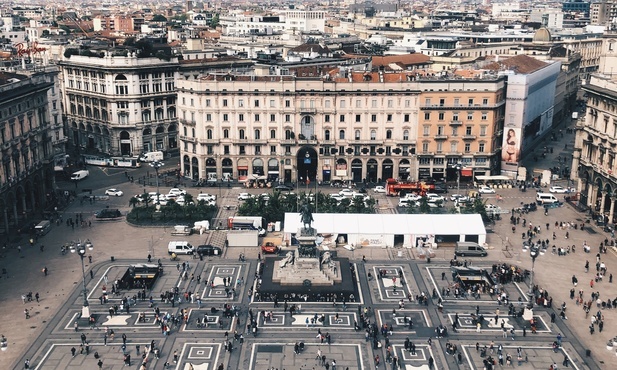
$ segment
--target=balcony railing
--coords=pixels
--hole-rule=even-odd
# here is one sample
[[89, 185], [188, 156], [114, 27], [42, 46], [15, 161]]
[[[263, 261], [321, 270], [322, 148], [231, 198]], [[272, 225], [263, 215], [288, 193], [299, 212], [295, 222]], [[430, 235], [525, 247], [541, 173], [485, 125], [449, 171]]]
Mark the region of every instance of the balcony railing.
[[457, 120], [453, 120], [448, 123], [452, 126], [460, 126], [464, 123], [461, 121]]
[[476, 139], [476, 135], [463, 135], [463, 140], [474, 140]]
[[439, 134], [437, 135], [435, 135], [434, 138], [436, 140], [447, 140], [448, 136], [447, 135]]
[[193, 142], [193, 143], [197, 141], [198, 140], [194, 137], [182, 136], [180, 136], [180, 140], [186, 141]]

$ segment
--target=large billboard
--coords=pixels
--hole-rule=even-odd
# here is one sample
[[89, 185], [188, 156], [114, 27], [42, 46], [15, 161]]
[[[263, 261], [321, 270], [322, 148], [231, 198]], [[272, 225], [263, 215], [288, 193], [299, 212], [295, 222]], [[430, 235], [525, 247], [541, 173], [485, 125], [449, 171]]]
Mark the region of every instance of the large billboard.
[[502, 167], [501, 165], [503, 171], [516, 172], [518, 168], [518, 163], [520, 159], [521, 147], [521, 129], [512, 127], [506, 127], [504, 131], [502, 147]]

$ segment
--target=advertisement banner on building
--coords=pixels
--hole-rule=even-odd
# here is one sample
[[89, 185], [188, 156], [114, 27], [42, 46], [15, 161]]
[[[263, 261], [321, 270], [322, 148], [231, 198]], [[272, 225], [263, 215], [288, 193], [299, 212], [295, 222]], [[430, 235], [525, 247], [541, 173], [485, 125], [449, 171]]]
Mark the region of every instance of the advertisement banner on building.
[[359, 234], [357, 240], [359, 247], [381, 247], [385, 245], [386, 245], [383, 235], [375, 235], [363, 234]]
[[521, 128], [510, 127], [506, 127], [504, 131], [504, 136], [502, 146], [502, 170], [512, 172], [516, 172], [518, 168], [518, 163], [520, 159], [521, 132]]

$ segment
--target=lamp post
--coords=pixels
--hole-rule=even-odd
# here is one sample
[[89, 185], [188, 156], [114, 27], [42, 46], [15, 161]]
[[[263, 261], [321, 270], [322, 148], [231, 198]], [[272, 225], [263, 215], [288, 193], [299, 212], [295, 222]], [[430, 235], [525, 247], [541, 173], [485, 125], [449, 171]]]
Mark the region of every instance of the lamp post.
[[530, 248], [530, 254], [532, 261], [532, 265], [530, 279], [530, 286], [528, 296], [529, 294], [531, 306], [533, 304], [534, 299], [533, 301], [534, 296], [533, 289], [534, 273], [535, 261], [538, 256], [538, 251], [539, 253], [538, 247], [534, 246], [533, 246], [531, 247]]
[[453, 164], [453, 168], [455, 168], [457, 172], [457, 194], [461, 195], [460, 194], [460, 172], [462, 168], [462, 164], [460, 163], [456, 163], [454, 166]]
[[90, 316], [89, 305], [87, 297], [86, 277], [85, 272], [84, 258], [86, 257], [86, 249], [92, 252], [93, 248], [93, 244], [88, 240], [83, 244], [80, 242], [70, 248], [71, 254], [76, 252], [80, 255], [82, 270], [83, 294], [84, 300], [82, 310], [82, 318], [89, 318]]
[[159, 186], [159, 174], [158, 170], [164, 165], [164, 163], [159, 161], [154, 161], [150, 163], [150, 166], [155, 169], [156, 177], [157, 197], [157, 202], [158, 204]]

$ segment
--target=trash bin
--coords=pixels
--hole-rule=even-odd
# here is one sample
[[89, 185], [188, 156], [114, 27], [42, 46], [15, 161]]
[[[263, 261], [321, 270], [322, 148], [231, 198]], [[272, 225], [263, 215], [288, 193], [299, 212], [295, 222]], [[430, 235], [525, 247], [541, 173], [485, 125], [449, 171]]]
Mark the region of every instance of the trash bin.
[[115, 261], [115, 257], [113, 256], [111, 256], [111, 260], [112, 262]]

